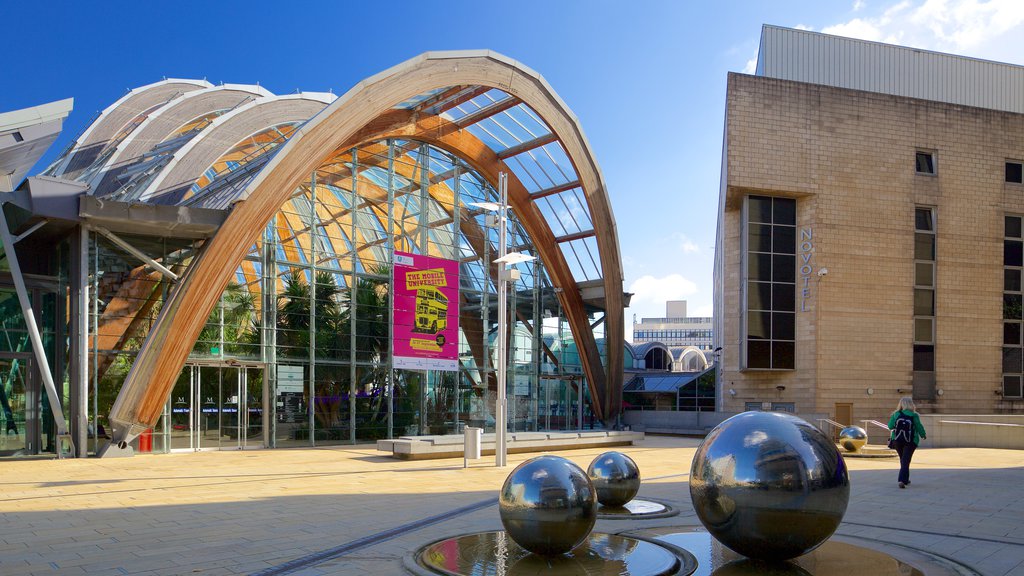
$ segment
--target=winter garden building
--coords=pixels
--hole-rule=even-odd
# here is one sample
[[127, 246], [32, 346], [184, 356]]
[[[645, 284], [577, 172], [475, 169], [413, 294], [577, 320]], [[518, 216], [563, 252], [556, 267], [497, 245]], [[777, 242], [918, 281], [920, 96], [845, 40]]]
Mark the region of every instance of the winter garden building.
[[773, 409], [828, 417], [847, 424], [888, 416], [901, 396], [912, 395], [924, 412], [998, 415], [1024, 412], [1021, 314], [1024, 199], [1024, 67], [765, 25], [755, 75], [728, 75], [724, 149], [715, 268], [715, 346], [723, 346], [719, 399], [724, 410]]
[[[126, 443], [141, 451], [233, 449], [351, 443], [407, 434], [454, 433], [465, 423], [494, 428], [498, 324], [508, 326], [508, 427], [518, 430], [579, 428], [584, 405], [590, 421], [612, 424], [620, 412], [624, 351], [622, 276], [614, 221], [599, 167], [573, 114], [538, 74], [504, 56], [482, 52], [427, 53], [365, 80], [340, 97], [322, 93], [273, 94], [262, 87], [170, 79], [132, 90], [101, 113], [46, 171], [4, 194], [4, 254], [0, 288], [3, 455], [60, 451], [80, 455], [113, 452]], [[514, 275], [498, 262], [502, 174], [507, 184], [507, 250], [536, 258], [516, 265]], [[0, 161], [11, 165], [17, 129], [0, 123]], [[508, 274], [508, 318], [498, 323], [498, 274]], [[42, 135], [28, 166], [40, 157], [53, 136]]]

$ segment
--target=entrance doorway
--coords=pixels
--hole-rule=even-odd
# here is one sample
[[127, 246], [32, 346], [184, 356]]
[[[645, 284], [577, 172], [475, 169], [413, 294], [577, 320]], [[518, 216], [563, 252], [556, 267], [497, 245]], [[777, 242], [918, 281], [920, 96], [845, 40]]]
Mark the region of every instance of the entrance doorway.
[[258, 363], [195, 363], [187, 364], [169, 398], [170, 430], [170, 447], [171, 451], [235, 450], [265, 447], [266, 415], [263, 380], [263, 365]]
[[5, 354], [0, 357], [0, 456], [13, 456], [30, 455], [53, 450], [53, 419], [49, 413], [48, 400], [44, 401], [44, 394], [38, 378], [34, 377], [31, 355]]

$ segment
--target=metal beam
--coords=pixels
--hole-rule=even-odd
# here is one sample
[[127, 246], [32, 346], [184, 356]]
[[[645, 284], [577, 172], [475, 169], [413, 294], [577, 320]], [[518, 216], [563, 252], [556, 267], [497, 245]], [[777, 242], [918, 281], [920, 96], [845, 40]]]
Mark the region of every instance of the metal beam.
[[576, 188], [581, 186], [579, 179], [566, 183], [537, 191], [530, 194], [530, 198], [533, 200], [556, 194]]
[[[69, 435], [69, 430], [63, 414], [60, 396], [56, 390], [50, 367], [36, 321], [29, 296], [14, 247], [14, 240], [10, 232], [3, 206], [7, 202], [0, 204], [0, 234], [18, 297], [33, 350], [46, 390], [51, 410], [57, 429], [58, 436]], [[71, 450], [74, 454], [74, 443], [72, 439]], [[61, 451], [58, 437], [58, 454]]]
[[561, 243], [568, 242], [585, 238], [592, 237], [596, 235], [596, 230], [590, 230], [588, 231], [583, 231], [571, 234], [556, 237], [554, 242]]
[[89, 227], [107, 238], [112, 242], [129, 253], [155, 269], [173, 281], [178, 281], [178, 275], [151, 258], [108, 230], [104, 228], [96, 226]]

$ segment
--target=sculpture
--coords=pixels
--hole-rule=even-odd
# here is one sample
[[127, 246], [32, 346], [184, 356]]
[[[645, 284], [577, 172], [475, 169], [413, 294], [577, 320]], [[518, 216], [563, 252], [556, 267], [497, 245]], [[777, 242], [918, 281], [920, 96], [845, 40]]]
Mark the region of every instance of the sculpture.
[[867, 433], [863, 428], [856, 426], [849, 426], [841, 430], [839, 434], [839, 442], [848, 452], [856, 452], [866, 444], [868, 439]]
[[640, 477], [639, 470], [635, 462], [625, 454], [613, 450], [599, 455], [588, 467], [587, 473], [593, 484], [597, 494], [597, 500], [601, 505], [611, 507], [621, 507], [633, 499], [636, 495], [640, 486]]
[[809, 552], [829, 538], [841, 522], [849, 500], [849, 479], [845, 462], [832, 440], [814, 426], [795, 416], [778, 412], [746, 412], [727, 419], [710, 432], [696, 453], [691, 467], [690, 492], [695, 510], [701, 522], [716, 539], [729, 548], [750, 558], [770, 560], [790, 559]]
[[551, 455], [545, 455], [527, 461], [516, 467], [506, 479], [499, 496], [499, 512], [502, 523], [509, 536], [523, 548], [538, 555], [553, 556], [570, 551], [582, 542], [590, 533], [596, 520], [597, 508], [596, 491], [587, 474], [578, 466], [567, 459]]

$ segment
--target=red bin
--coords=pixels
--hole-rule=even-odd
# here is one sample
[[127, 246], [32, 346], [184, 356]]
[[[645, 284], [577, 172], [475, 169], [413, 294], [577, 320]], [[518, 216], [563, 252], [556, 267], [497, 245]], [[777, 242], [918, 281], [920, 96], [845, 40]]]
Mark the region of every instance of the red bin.
[[148, 453], [152, 452], [152, 429], [148, 429], [140, 434], [138, 444], [138, 451], [141, 453]]

